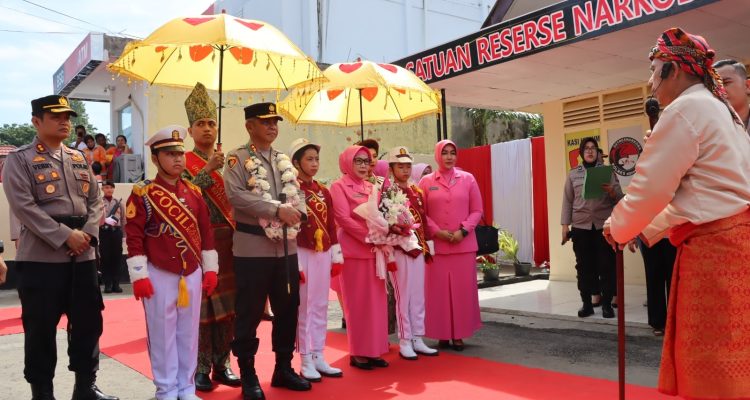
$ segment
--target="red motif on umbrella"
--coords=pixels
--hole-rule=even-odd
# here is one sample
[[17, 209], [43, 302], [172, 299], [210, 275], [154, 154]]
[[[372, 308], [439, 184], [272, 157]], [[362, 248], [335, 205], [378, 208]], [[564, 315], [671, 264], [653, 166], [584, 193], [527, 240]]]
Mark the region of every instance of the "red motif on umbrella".
[[330, 89], [332, 90], [327, 90], [327, 96], [329, 100], [330, 101], [331, 101], [338, 97], [343, 91], [342, 89]]
[[348, 74], [359, 69], [362, 65], [361, 61], [356, 63], [347, 64], [345, 63], [340, 64], [338, 68], [343, 72]]
[[377, 65], [386, 70], [392, 73], [397, 73], [397, 67], [393, 65], [389, 64], [377, 64]]
[[368, 101], [372, 101], [376, 96], [378, 92], [378, 88], [376, 87], [369, 87], [365, 88], [361, 88], [361, 96]]
[[228, 50], [240, 64], [248, 64], [252, 62], [254, 53], [252, 49], [248, 48], [240, 47], [233, 47]]
[[209, 45], [193, 45], [195, 46], [190, 46], [189, 50], [190, 56], [193, 61], [198, 62], [205, 58], [213, 52], [213, 47]]
[[168, 48], [168, 46], [156, 46], [155, 48], [155, 52], [160, 53], [158, 52], [162, 52]]
[[236, 19], [237, 22], [255, 31], [257, 31], [258, 30], [264, 26], [264, 24], [254, 22], [250, 21], [245, 21], [238, 19]]
[[394, 88], [394, 90], [402, 94], [405, 94], [406, 92], [406, 90], [404, 89]]
[[202, 17], [200, 18], [184, 18], [183, 21], [194, 26], [200, 25], [201, 24], [212, 20], [216, 18], [214, 17]]

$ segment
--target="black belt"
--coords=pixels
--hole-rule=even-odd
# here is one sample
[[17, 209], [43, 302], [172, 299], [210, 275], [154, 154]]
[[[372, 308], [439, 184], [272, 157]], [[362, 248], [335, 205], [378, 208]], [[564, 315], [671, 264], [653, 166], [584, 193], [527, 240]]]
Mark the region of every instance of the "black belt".
[[240, 232], [262, 236], [266, 236], [265, 232], [263, 228], [257, 225], [253, 225], [237, 222], [236, 225], [236, 230]]
[[85, 225], [87, 221], [87, 216], [52, 216], [51, 218], [57, 222], [67, 226], [72, 229], [82, 229]]
[[106, 225], [100, 225], [99, 229], [105, 231], [117, 231], [121, 230], [121, 227], [119, 226], [114, 226], [108, 225], [104, 224]]

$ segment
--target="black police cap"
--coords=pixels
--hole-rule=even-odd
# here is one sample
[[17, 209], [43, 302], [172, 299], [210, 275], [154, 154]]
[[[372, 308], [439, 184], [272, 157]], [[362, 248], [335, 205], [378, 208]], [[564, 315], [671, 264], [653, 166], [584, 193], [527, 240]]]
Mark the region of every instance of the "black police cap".
[[74, 117], [78, 116], [76, 112], [71, 108], [67, 98], [65, 96], [53, 95], [42, 97], [31, 101], [32, 111], [32, 115], [41, 115], [45, 112], [58, 113], [69, 113]]
[[244, 108], [245, 115], [245, 119], [254, 118], [259, 118], [263, 119], [270, 118], [277, 118], [280, 120], [284, 120], [281, 116], [277, 114], [277, 108], [275, 103], [266, 102], [264, 103], [259, 103], [253, 104]]

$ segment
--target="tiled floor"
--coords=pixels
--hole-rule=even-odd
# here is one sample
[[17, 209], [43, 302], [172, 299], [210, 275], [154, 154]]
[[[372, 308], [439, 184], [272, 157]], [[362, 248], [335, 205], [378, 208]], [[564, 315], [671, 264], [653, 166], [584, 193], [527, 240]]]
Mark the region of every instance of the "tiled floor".
[[[536, 280], [532, 281], [493, 287], [479, 290], [480, 307], [485, 311], [507, 312], [523, 314], [555, 316], [564, 319], [572, 318], [589, 321], [593, 323], [602, 323], [617, 324], [616, 318], [610, 319], [601, 318], [601, 308], [596, 308], [596, 314], [584, 319], [577, 318], [577, 311], [581, 306], [581, 301], [575, 282]], [[646, 291], [645, 286], [637, 285], [625, 285], [625, 314], [626, 323], [641, 326], [647, 324], [647, 308], [643, 306], [646, 299]]]

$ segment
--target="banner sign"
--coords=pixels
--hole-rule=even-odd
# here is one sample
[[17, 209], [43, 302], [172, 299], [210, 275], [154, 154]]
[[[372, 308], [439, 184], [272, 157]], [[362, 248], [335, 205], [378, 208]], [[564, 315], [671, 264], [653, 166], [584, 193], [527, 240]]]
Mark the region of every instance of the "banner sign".
[[643, 144], [644, 128], [640, 125], [633, 126], [608, 130], [609, 158], [609, 162], [613, 167], [614, 172], [618, 175], [619, 181], [622, 188], [627, 187], [635, 172], [635, 165], [643, 150]]
[[577, 167], [582, 164], [582, 157], [579, 153], [580, 144], [582, 139], [589, 137], [593, 137], [599, 144], [601, 147], [600, 130], [597, 128], [588, 130], [568, 133], [565, 134], [566, 171], [570, 171], [572, 169]]
[[99, 33], [90, 33], [84, 39], [70, 55], [66, 60], [62, 66], [60, 66], [53, 76], [53, 93], [60, 95], [68, 95], [76, 85], [92, 72], [104, 59], [104, 35]]
[[399, 60], [392, 63], [410, 70], [425, 82], [431, 83], [549, 49], [565, 44], [594, 37], [659, 19], [715, 2], [716, 0], [581, 0], [561, 2], [526, 15], [488, 27], [475, 33], [445, 44]]

